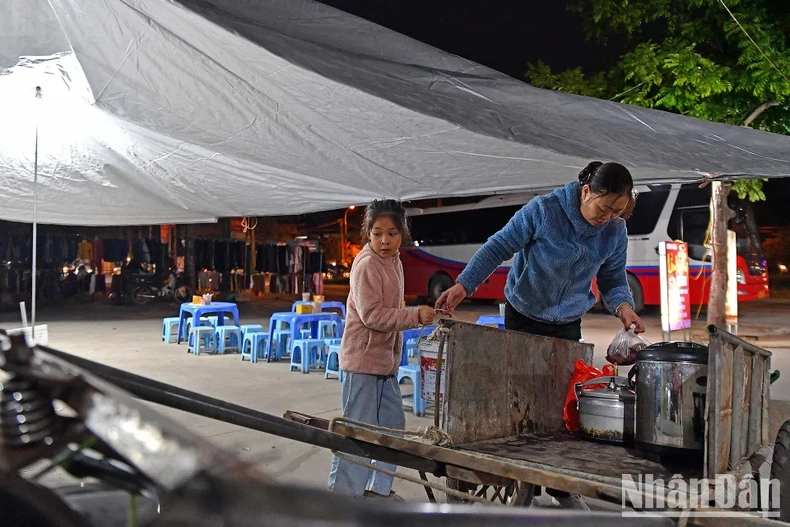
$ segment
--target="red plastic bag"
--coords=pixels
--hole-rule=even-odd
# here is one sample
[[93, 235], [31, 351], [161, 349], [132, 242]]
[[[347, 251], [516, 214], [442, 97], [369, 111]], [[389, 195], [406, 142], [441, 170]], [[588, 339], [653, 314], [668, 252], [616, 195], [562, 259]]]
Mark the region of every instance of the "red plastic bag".
[[[580, 359], [574, 365], [574, 372], [571, 377], [570, 384], [565, 400], [563, 412], [563, 417], [566, 429], [571, 433], [575, 433], [579, 431], [580, 425], [579, 414], [577, 406], [577, 397], [575, 391], [575, 385], [599, 377], [612, 376], [616, 373], [614, 366], [608, 364], [604, 366], [603, 370], [599, 370]], [[605, 384], [584, 386], [583, 390], [592, 389], [596, 389], [606, 385], [606, 382]]]

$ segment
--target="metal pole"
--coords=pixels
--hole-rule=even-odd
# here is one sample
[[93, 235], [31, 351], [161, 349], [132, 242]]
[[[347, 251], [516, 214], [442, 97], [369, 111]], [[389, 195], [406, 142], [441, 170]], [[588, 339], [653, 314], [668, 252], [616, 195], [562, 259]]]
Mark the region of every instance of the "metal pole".
[[347, 225], [348, 227], [347, 218], [347, 214], [351, 209], [347, 207], [344, 213], [343, 230], [343, 243], [341, 257], [342, 263], [345, 267], [346, 263], [346, 246], [348, 239], [348, 232]]
[[[31, 281], [32, 279], [31, 318], [32, 323], [31, 334], [31, 340], [35, 343], [36, 313], [37, 287], [37, 183], [38, 179], [37, 175], [38, 144], [38, 133], [39, 123], [38, 108], [36, 108], [35, 115], [36, 124], [35, 139], [34, 167], [33, 190], [33, 219], [32, 264]], [[41, 99], [42, 95], [40, 86], [36, 86], [35, 99]]]

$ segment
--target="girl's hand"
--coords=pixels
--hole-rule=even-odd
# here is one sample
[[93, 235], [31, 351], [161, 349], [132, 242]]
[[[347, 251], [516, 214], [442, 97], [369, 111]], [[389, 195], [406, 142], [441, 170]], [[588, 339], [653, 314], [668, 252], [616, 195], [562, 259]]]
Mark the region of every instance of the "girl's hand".
[[419, 321], [421, 325], [428, 325], [432, 323], [436, 315], [436, 311], [432, 308], [428, 306], [420, 306], [418, 313]]

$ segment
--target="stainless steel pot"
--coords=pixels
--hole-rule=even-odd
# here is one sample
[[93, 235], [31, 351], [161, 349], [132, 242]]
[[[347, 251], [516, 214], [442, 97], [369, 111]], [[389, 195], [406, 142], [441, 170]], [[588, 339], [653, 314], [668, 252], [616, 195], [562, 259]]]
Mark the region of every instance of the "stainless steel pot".
[[690, 454], [694, 457], [701, 456], [704, 451], [705, 422], [704, 417], [707, 380], [708, 347], [699, 344], [683, 342], [664, 342], [651, 345], [638, 352], [635, 365], [627, 376], [636, 390], [636, 423], [635, 446], [640, 450], [661, 455], [668, 454]]
[[[624, 377], [599, 377], [583, 383], [577, 383], [575, 387], [580, 423], [580, 435], [585, 438], [613, 443], [625, 444], [633, 442], [635, 429], [635, 393], [628, 388], [628, 379]], [[584, 386], [594, 385], [607, 384], [607, 386], [599, 389], [583, 390]]]

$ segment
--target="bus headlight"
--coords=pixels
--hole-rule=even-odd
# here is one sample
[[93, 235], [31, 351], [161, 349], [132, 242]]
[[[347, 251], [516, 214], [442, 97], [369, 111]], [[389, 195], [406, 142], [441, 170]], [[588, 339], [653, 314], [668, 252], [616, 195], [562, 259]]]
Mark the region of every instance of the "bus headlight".
[[745, 285], [746, 283], [745, 276], [742, 270], [739, 268], [736, 273], [737, 283], [741, 285]]

